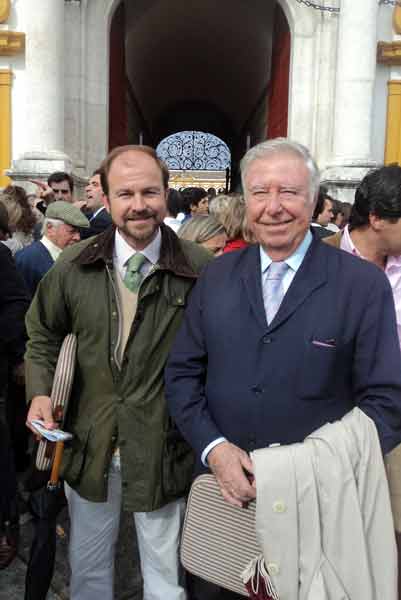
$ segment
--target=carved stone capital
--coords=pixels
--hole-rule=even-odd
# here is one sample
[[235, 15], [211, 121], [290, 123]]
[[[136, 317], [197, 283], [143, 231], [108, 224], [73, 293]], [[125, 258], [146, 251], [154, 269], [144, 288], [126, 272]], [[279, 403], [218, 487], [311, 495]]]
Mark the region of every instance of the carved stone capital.
[[22, 53], [25, 47], [25, 34], [23, 33], [4, 30], [0, 30], [0, 56], [10, 56]]
[[377, 62], [381, 64], [393, 65], [397, 65], [401, 66], [401, 41], [396, 41], [394, 42], [378, 42], [377, 51]]
[[0, 0], [0, 23], [7, 21], [10, 11], [10, 0]]

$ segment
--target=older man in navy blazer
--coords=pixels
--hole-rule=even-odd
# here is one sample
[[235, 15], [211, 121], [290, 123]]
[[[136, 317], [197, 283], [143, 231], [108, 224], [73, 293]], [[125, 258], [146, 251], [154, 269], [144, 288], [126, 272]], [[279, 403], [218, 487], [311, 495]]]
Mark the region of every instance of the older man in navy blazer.
[[316, 164], [305, 147], [285, 139], [266, 141], [248, 151], [241, 164], [248, 222], [259, 244], [224, 256], [209, 264], [200, 278], [189, 301], [185, 320], [176, 340], [166, 373], [167, 385], [166, 391], [172, 416], [202, 462], [214, 472], [225, 499], [237, 506], [255, 497], [255, 488], [248, 480], [253, 466], [247, 452], [276, 443], [285, 444], [302, 441], [307, 435], [327, 422], [339, 419], [357, 405], [375, 422], [384, 453], [401, 442], [401, 360], [391, 288], [383, 272], [373, 265], [321, 243], [309, 229], [319, 184], [319, 174]]

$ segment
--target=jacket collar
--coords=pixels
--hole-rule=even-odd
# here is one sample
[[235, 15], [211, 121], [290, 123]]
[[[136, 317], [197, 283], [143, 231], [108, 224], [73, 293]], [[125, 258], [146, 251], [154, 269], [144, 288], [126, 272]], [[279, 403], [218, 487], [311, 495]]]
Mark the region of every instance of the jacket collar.
[[297, 272], [291, 285], [285, 296], [277, 314], [270, 325], [267, 325], [263, 300], [259, 245], [252, 246], [246, 250], [244, 265], [242, 271], [242, 277], [251, 307], [256, 318], [264, 330], [272, 331], [291, 316], [298, 307], [318, 288], [325, 284], [327, 280], [327, 249], [317, 236], [313, 234], [313, 240], [298, 271]]
[[[194, 270], [189, 263], [182, 249], [179, 239], [171, 228], [163, 224], [160, 225], [161, 235], [161, 240], [160, 257], [158, 265], [161, 270], [170, 271], [178, 276], [193, 278], [197, 278], [198, 274]], [[115, 232], [114, 224], [102, 233], [94, 237], [93, 239], [74, 260], [75, 263], [82, 266], [89, 266], [98, 263], [104, 263], [112, 267], [113, 259]]]

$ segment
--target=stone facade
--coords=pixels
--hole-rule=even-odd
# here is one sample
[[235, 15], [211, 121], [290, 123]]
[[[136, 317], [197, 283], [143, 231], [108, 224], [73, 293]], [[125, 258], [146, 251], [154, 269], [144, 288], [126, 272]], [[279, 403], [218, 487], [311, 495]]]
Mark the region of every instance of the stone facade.
[[[0, 50], [0, 72], [12, 72], [10, 92], [12, 110], [9, 141], [10, 166], [8, 173], [12, 179], [26, 184], [29, 179], [46, 175], [55, 170], [72, 171], [80, 186], [107, 153], [109, 133], [108, 128], [109, 35], [111, 20], [120, 0], [0, 0], [0, 40], [6, 37], [5, 33], [18, 31], [25, 35], [25, 47], [15, 54]], [[387, 82], [401, 81], [401, 61], [377, 63], [376, 57], [378, 42], [396, 43], [401, 40], [391, 5], [379, 5], [378, 0], [320, 0], [319, 4], [340, 8], [339, 12], [315, 10], [296, 0], [278, 0], [285, 14], [291, 30], [290, 92], [288, 121], [288, 136], [309, 146], [318, 161], [323, 179], [338, 198], [352, 201], [355, 186], [368, 169], [384, 162], [386, 148]], [[0, 168], [7, 149], [3, 134], [0, 138]]]

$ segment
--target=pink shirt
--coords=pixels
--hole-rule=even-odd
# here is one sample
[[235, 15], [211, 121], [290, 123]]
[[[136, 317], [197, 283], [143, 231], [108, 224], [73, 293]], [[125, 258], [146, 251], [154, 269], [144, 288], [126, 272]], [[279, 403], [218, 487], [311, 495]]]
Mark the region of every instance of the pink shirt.
[[[392, 288], [395, 306], [399, 340], [401, 345], [401, 256], [396, 257], [394, 256], [388, 256], [385, 271]], [[348, 225], [343, 229], [343, 234], [341, 238], [341, 249], [361, 258], [364, 259], [353, 243], [350, 235]]]

